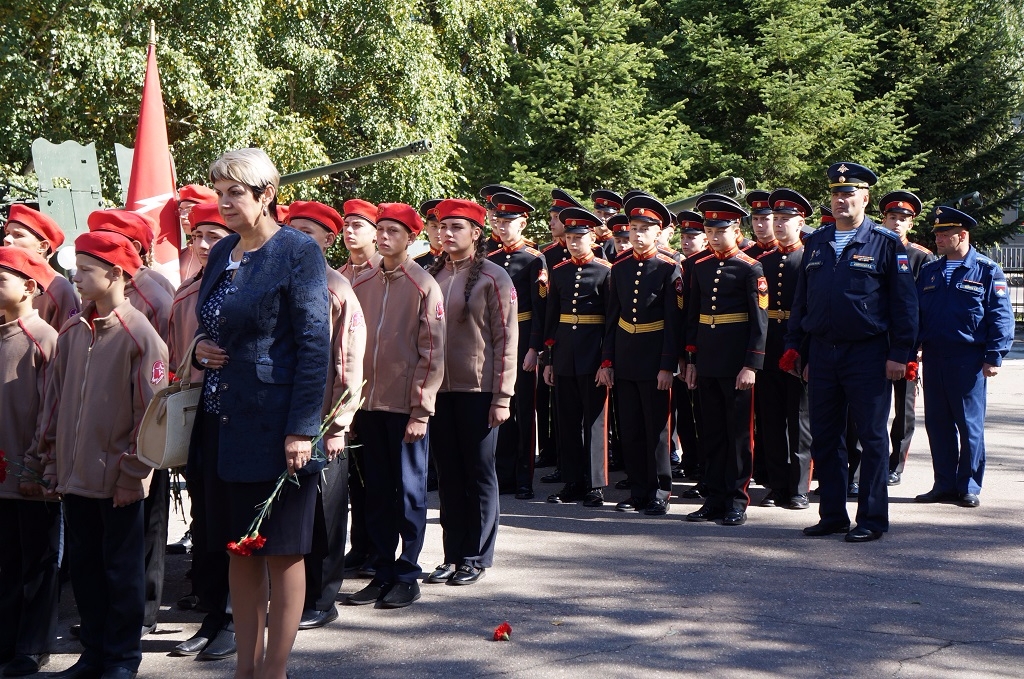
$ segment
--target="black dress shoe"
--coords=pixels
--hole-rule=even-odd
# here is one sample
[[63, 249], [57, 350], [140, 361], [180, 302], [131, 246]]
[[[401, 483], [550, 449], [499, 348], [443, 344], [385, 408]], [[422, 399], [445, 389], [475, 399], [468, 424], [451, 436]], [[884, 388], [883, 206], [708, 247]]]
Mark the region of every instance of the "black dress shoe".
[[850, 498], [859, 497], [859, 483], [850, 483], [848, 486], [847, 497]]
[[615, 509], [622, 512], [635, 511], [641, 511], [645, 509], [647, 505], [647, 501], [639, 498], [634, 498], [632, 497], [628, 499], [617, 503]]
[[36, 673], [50, 661], [50, 654], [33, 654], [31, 655], [16, 655], [5, 668], [3, 674], [4, 677], [18, 677], [31, 675]]
[[656, 498], [650, 501], [644, 509], [643, 514], [651, 516], [656, 516], [665, 515], [668, 510], [668, 501]]
[[887, 486], [895, 486], [900, 485], [901, 481], [901, 473], [897, 471], [892, 471], [894, 472], [889, 472], [887, 479]]
[[137, 675], [137, 672], [128, 668], [118, 666], [105, 669], [100, 676], [100, 679], [136, 679]]
[[770, 491], [761, 501], [758, 506], [765, 507], [774, 507], [778, 506], [778, 505], [774, 491]]
[[458, 568], [456, 572], [448, 582], [451, 585], [469, 585], [475, 583], [484, 577], [486, 569], [479, 567], [474, 567], [467, 564], [463, 564]]
[[172, 656], [196, 656], [209, 644], [212, 638], [205, 630], [200, 629], [197, 634], [175, 646], [171, 653]]
[[104, 670], [85, 664], [81, 659], [69, 668], [61, 672], [50, 675], [49, 679], [100, 679]]
[[298, 627], [299, 630], [307, 630], [322, 627], [335, 620], [340, 616], [336, 606], [332, 605], [327, 610], [318, 610], [312, 609], [303, 612]]
[[631, 488], [631, 483], [628, 478], [619, 480], [615, 483], [614, 488], [620, 490], [627, 490]]
[[693, 522], [713, 521], [720, 518], [724, 518], [725, 512], [723, 509], [715, 508], [706, 504], [699, 509], [686, 515], [685, 520]]
[[389, 588], [387, 584], [373, 579], [366, 587], [350, 595], [346, 599], [346, 603], [350, 605], [365, 605], [374, 603], [384, 596]]
[[534, 499], [535, 494], [532, 488], [526, 487], [520, 487], [515, 494], [515, 499], [526, 500]]
[[457, 569], [455, 563], [447, 563], [437, 566], [423, 581], [428, 584], [440, 584], [448, 581], [455, 573]]
[[165, 550], [166, 554], [173, 555], [181, 555], [190, 553], [193, 547], [193, 543], [190, 530], [186, 532], [180, 540], [175, 543], [168, 544]]
[[959, 498], [959, 494], [952, 491], [941, 491], [933, 489], [926, 493], [915, 496], [915, 501], [921, 503], [934, 503], [958, 500]]
[[555, 471], [551, 473], [541, 477], [541, 483], [558, 483], [562, 482], [562, 478], [560, 470], [556, 469]]
[[858, 526], [849, 531], [845, 537], [845, 541], [856, 543], [873, 541], [881, 538], [883, 534], [883, 531], [867, 529]]
[[598, 507], [603, 506], [604, 503], [603, 488], [595, 488], [590, 490], [584, 495], [582, 503], [584, 507]]
[[810, 505], [809, 501], [806, 495], [798, 494], [791, 497], [786, 508], [797, 510], [808, 509]]
[[723, 525], [728, 526], [736, 526], [743, 525], [746, 521], [746, 515], [745, 511], [734, 509], [730, 509], [725, 514], [723, 518]]
[[699, 483], [692, 487], [684, 490], [680, 493], [680, 497], [688, 499], [702, 499], [706, 497], [705, 492], [705, 487]]
[[850, 530], [850, 523], [827, 523], [820, 520], [817, 524], [803, 529], [803, 533], [808, 536], [817, 537], [840, 533], [848, 533]]
[[346, 572], [356, 570], [364, 563], [365, 563], [369, 555], [363, 552], [349, 551], [344, 558], [344, 568]]
[[70, 636], [76, 639], [80, 638], [80, 628], [81, 628], [80, 624], [73, 624], [69, 626], [69, 632]]
[[675, 480], [684, 480], [688, 478], [685, 471], [680, 468], [673, 468], [672, 471], [672, 478]]
[[199, 606], [200, 600], [198, 596], [194, 594], [189, 594], [182, 597], [175, 603], [180, 610], [194, 610]]
[[406, 607], [420, 599], [421, 595], [419, 585], [416, 583], [397, 582], [381, 600], [381, 608], [394, 609]]
[[559, 492], [548, 496], [547, 501], [550, 503], [574, 503], [580, 501], [583, 497], [583, 489], [578, 483], [566, 483]]
[[958, 504], [962, 507], [975, 508], [980, 506], [980, 499], [978, 495], [973, 493], [965, 493], [959, 497]]
[[225, 659], [234, 656], [237, 652], [236, 637], [233, 626], [219, 630], [214, 638], [203, 650], [196, 658], [200, 661], [212, 661]]

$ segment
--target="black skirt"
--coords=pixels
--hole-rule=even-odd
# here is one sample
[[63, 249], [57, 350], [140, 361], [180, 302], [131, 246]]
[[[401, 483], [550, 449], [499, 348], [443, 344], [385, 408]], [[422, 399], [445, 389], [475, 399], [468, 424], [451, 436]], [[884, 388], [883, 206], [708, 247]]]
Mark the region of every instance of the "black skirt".
[[[200, 410], [195, 421], [196, 430], [193, 439], [198, 460], [190, 460], [190, 473], [199, 468], [207, 501], [207, 515], [202, 518], [206, 523], [209, 538], [207, 548], [211, 551], [224, 550], [229, 542], [237, 542], [247, 535], [260, 507], [273, 492], [276, 482], [239, 483], [223, 481], [217, 474], [219, 442], [219, 416]], [[311, 549], [319, 474], [297, 475], [298, 487], [290, 479], [284, 483], [282, 491], [259, 527], [259, 534], [266, 539], [265, 547], [253, 553], [258, 556], [277, 555], [305, 555]]]

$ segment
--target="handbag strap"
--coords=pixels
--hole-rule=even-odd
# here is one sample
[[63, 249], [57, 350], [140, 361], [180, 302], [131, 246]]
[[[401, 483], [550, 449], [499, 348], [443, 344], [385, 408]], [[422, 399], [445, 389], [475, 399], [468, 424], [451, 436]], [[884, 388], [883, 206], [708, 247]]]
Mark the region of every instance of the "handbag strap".
[[182, 389], [187, 389], [191, 387], [191, 369], [193, 356], [198, 343], [202, 339], [207, 337], [203, 334], [198, 334], [193, 339], [183, 357], [180, 365], [178, 366], [175, 374], [180, 376], [181, 386]]

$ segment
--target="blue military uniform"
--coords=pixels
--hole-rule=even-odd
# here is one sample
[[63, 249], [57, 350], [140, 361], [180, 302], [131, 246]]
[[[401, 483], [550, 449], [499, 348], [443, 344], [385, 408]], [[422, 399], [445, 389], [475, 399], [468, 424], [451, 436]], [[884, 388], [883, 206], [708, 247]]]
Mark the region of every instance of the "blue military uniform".
[[[919, 501], [959, 500], [963, 506], [977, 506], [985, 468], [984, 424], [986, 403], [986, 379], [982, 370], [984, 365], [998, 367], [1010, 349], [1014, 333], [1014, 319], [1005, 276], [999, 265], [978, 253], [972, 245], [960, 264], [946, 278], [947, 256], [926, 264], [922, 269], [917, 284], [920, 312], [919, 340], [927, 376], [924, 380], [925, 422], [933, 460], [934, 484], [931, 492], [917, 497]], [[976, 222], [970, 217], [951, 208], [936, 208], [933, 228], [971, 228]]]
[[[811, 452], [820, 485], [820, 523], [804, 530], [809, 536], [848, 531], [847, 541], [875, 540], [888, 530], [888, 438], [886, 429], [891, 390], [886, 373], [886, 360], [905, 365], [912, 353], [917, 332], [918, 307], [908, 255], [898, 236], [865, 216], [844, 248], [837, 253], [837, 225], [824, 226], [807, 237], [785, 344], [787, 349], [803, 350], [807, 337], [810, 344], [802, 358], [809, 367], [809, 398], [812, 440]], [[841, 445], [849, 414], [853, 417], [863, 448], [856, 528], [850, 531], [847, 509], [848, 461]], [[837, 163], [828, 169], [831, 191], [848, 193], [867, 189], [878, 180], [868, 168], [852, 163]]]

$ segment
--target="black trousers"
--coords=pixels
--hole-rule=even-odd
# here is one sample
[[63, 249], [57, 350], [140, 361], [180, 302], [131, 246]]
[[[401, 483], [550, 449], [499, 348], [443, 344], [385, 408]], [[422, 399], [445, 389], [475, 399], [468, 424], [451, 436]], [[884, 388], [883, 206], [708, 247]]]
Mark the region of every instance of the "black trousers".
[[515, 393], [510, 403], [510, 418], [499, 427], [497, 443], [496, 466], [500, 491], [509, 492], [522, 488], [532, 488], [536, 454], [536, 395], [537, 377], [536, 372], [522, 370], [522, 358], [520, 358], [515, 387]]
[[889, 461], [889, 471], [903, 473], [916, 425], [915, 405], [919, 382], [904, 379], [892, 382], [895, 415], [890, 431], [890, 439], [892, 446]]
[[699, 391], [688, 389], [684, 383], [677, 381], [672, 387], [678, 402], [676, 427], [683, 452], [682, 467], [689, 473], [702, 477], [705, 466], [705, 457], [701, 432], [703, 425], [700, 406]]
[[[766, 443], [764, 435], [764, 417], [761, 411], [759, 399], [755, 399], [753, 406], [754, 411], [753, 426], [753, 459], [752, 478], [761, 485], [770, 485], [769, 480], [768, 457], [763, 453]], [[755, 389], [760, 389], [763, 379], [764, 370], [758, 370], [756, 374]]]
[[151, 479], [149, 493], [143, 501], [145, 554], [145, 592], [146, 598], [144, 626], [156, 625], [162, 599], [165, 570], [165, 559], [167, 542], [170, 504], [170, 478], [168, 470], [153, 470]]
[[409, 418], [409, 414], [359, 410], [356, 415], [355, 425], [364, 451], [364, 476], [366, 484], [366, 525], [376, 558], [376, 580], [385, 583], [403, 582], [412, 583], [423, 574], [418, 560], [424, 543], [427, 512], [427, 463], [430, 435], [410, 444], [403, 441]]
[[91, 668], [102, 669], [122, 667], [137, 673], [142, 658], [140, 633], [145, 609], [143, 502], [137, 502], [126, 507], [114, 508], [111, 498], [86, 498], [74, 495], [64, 495], [66, 553], [69, 561], [72, 584], [81, 621], [80, 640], [84, 648], [80, 661]]
[[348, 484], [348, 494], [351, 511], [351, 533], [350, 538], [351, 550], [356, 553], [369, 555], [373, 553], [372, 544], [366, 526], [366, 492], [363, 468], [363, 459], [364, 453], [362, 446], [352, 447], [350, 454]]
[[736, 509], [744, 512], [749, 503], [748, 487], [753, 467], [753, 410], [754, 390], [739, 390], [735, 388], [736, 378], [697, 377], [704, 419], [705, 450], [707, 454], [707, 465], [704, 481], [708, 489], [708, 503], [712, 506], [723, 510]]
[[672, 486], [671, 465], [668, 445], [671, 416], [671, 390], [658, 390], [656, 380], [639, 381], [616, 379], [615, 389], [619, 415], [620, 433], [626, 470], [631, 486], [631, 497], [643, 500], [661, 499], [667, 502], [671, 495]]
[[576, 376], [556, 376], [555, 395], [559, 423], [559, 467], [564, 481], [581, 484], [588, 489], [603, 488], [608, 482], [607, 428], [608, 414], [608, 388], [595, 384], [595, 374]]
[[[199, 455], [197, 464], [190, 465], [186, 482], [189, 494], [192, 538], [192, 591], [200, 599], [200, 605], [209, 610], [202, 624], [202, 631], [210, 636], [230, 622], [228, 570], [229, 558], [225, 549], [210, 549], [207, 516], [210, 510], [206, 490], [208, 486], [206, 477], [216, 478], [216, 456], [208, 455]], [[215, 436], [217, 430], [214, 423], [206, 423], [212, 417], [202, 412], [197, 419], [198, 436]], [[202, 439], [201, 445], [208, 450], [217, 443], [215, 439]]]
[[344, 581], [344, 560], [346, 544], [348, 518], [349, 460], [347, 452], [344, 457], [338, 457], [325, 467], [319, 480], [311, 551], [304, 556], [306, 580], [305, 610], [328, 610], [334, 603]]
[[765, 458], [769, 488], [781, 498], [787, 499], [797, 495], [806, 495], [808, 491], [810, 458], [810, 427], [806, 384], [797, 376], [771, 369], [758, 372], [756, 388], [756, 401], [761, 417], [762, 449], [755, 449], [755, 461], [758, 456]]
[[50, 652], [56, 640], [57, 615], [59, 595], [58, 572], [58, 558], [61, 510], [61, 503], [12, 499], [0, 499], [0, 656], [45, 654]]
[[447, 392], [437, 394], [435, 412], [430, 424], [430, 434], [434, 442], [438, 472], [440, 510], [445, 562], [487, 568], [492, 566], [500, 513], [497, 478], [494, 466], [497, 430], [487, 427], [492, 394], [488, 392]]
[[[553, 390], [542, 379], [536, 381], [536, 401], [535, 405], [537, 420], [538, 448], [540, 456], [553, 460], [557, 458], [557, 436], [555, 424], [555, 415], [553, 401]], [[542, 366], [538, 368], [539, 372], [543, 370]]]

